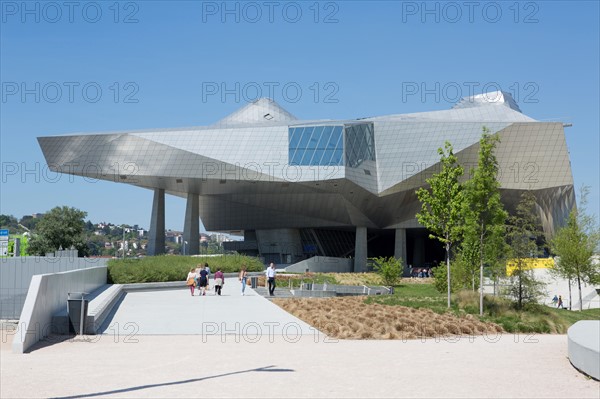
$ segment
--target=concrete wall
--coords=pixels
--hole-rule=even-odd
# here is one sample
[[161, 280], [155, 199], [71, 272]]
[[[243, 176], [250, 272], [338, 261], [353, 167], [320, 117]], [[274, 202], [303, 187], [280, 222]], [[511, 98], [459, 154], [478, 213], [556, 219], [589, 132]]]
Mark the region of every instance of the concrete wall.
[[303, 253], [302, 244], [299, 231], [298, 229], [273, 229], [271, 230], [257, 230], [256, 234], [259, 250], [261, 254], [278, 254], [282, 256], [281, 261], [275, 263], [290, 263], [301, 257]]
[[31, 281], [32, 276], [42, 274], [53, 273], [102, 266], [106, 266], [108, 260], [97, 258], [80, 258], [69, 256], [64, 256], [57, 252], [57, 257], [27, 257], [5, 258], [0, 258], [0, 319], [5, 319], [15, 320], [19, 319]]
[[90, 293], [99, 287], [107, 283], [107, 266], [102, 266], [83, 269], [49, 274], [33, 275], [13, 342], [13, 352], [22, 353], [26, 351], [34, 344], [48, 335], [51, 331], [52, 316], [66, 306], [68, 292], [85, 292]]
[[600, 380], [600, 321], [596, 320], [586, 320], [577, 322], [570, 327], [567, 332], [568, 338], [568, 353], [569, 359], [573, 366], [582, 372], [592, 377], [597, 380]]
[[353, 260], [344, 258], [329, 257], [315, 256], [292, 265], [285, 268], [286, 272], [304, 273], [307, 269], [311, 272], [331, 272], [344, 273], [353, 271]]
[[[548, 268], [538, 268], [532, 270], [534, 277], [545, 284], [544, 288], [545, 294], [538, 298], [539, 303], [551, 306], [555, 306], [552, 302], [552, 297], [561, 295], [563, 300], [563, 304], [565, 308], [569, 309], [569, 295], [568, 280], [553, 276]], [[589, 309], [596, 309], [600, 308], [600, 296], [597, 291], [600, 286], [589, 285], [582, 283], [582, 307], [584, 310]], [[579, 293], [576, 281], [571, 283], [572, 299], [572, 310], [577, 311], [580, 305], [579, 297]], [[486, 278], [484, 288], [484, 293], [489, 294], [493, 294], [493, 285], [492, 281]], [[506, 289], [509, 285], [508, 279], [501, 279], [500, 284], [502, 286], [501, 290]]]

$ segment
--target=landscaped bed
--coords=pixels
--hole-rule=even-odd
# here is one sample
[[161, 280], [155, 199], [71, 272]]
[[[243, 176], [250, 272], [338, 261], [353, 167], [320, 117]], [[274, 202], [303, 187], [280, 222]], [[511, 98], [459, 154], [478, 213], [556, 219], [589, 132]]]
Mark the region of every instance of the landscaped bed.
[[516, 309], [514, 302], [507, 298], [486, 295], [484, 302], [484, 315], [479, 317], [479, 300], [477, 292], [462, 291], [452, 295], [452, 306], [448, 310], [446, 295], [438, 292], [432, 283], [423, 282], [427, 279], [407, 279], [397, 286], [393, 295], [364, 297], [308, 298], [274, 299], [274, 303], [328, 335], [335, 338], [348, 339], [408, 339], [457, 335], [512, 333], [553, 333], [564, 334], [573, 323], [580, 320], [600, 320], [600, 309], [592, 309], [581, 311], [571, 311], [535, 304], [528, 304], [522, 309]]
[[375, 303], [367, 304], [364, 297], [339, 297], [335, 298], [304, 298], [276, 299], [272, 301], [292, 314], [333, 338], [348, 339], [410, 339], [459, 335], [457, 336], [486, 333], [494, 336], [504, 330], [499, 325], [488, 322], [483, 322], [471, 315], [457, 316], [449, 313], [443, 314], [436, 313], [429, 309], [418, 309], [401, 306], [388, 306]]

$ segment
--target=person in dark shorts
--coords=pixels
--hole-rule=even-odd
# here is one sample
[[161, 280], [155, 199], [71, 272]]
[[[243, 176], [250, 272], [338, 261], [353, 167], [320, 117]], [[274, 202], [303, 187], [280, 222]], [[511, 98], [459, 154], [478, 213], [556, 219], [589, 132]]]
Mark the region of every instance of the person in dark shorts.
[[202, 292], [203, 297], [204, 296], [206, 295], [206, 291], [208, 284], [208, 271], [204, 268], [200, 270], [199, 286]]

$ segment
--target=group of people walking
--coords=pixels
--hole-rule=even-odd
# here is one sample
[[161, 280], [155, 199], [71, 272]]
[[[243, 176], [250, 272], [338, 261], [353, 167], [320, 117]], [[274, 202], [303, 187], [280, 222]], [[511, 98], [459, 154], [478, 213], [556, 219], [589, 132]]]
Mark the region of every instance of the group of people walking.
[[[198, 296], [205, 296], [207, 291], [211, 289], [209, 283], [211, 272], [207, 262], [203, 266], [199, 264], [196, 268], [191, 268], [187, 276], [186, 283], [189, 287], [191, 295], [194, 296], [197, 287], [198, 291]], [[216, 295], [221, 295], [223, 286], [225, 282], [224, 274], [219, 267], [213, 277], [213, 283]], [[243, 264], [238, 277], [242, 284], [241, 295], [245, 295], [245, 291], [247, 276], [246, 266]]]
[[[186, 283], [190, 290], [191, 295], [193, 296], [197, 288], [198, 290], [198, 296], [205, 296], [210, 287], [209, 281], [211, 272], [207, 262], [203, 266], [199, 264], [196, 268], [191, 268], [186, 279]], [[274, 263], [272, 261], [266, 271], [266, 278], [268, 282], [269, 295], [274, 297], [276, 271]], [[219, 267], [213, 278], [213, 283], [215, 290], [215, 294], [220, 296], [225, 282], [224, 275]], [[245, 295], [245, 291], [247, 283], [248, 275], [246, 265], [242, 265], [238, 278], [241, 283], [241, 296]]]
[[562, 300], [562, 295], [559, 295], [558, 297], [555, 295], [552, 300], [553, 305], [557, 307], [558, 308], [564, 309], [563, 298]]
[[[209, 281], [211, 272], [208, 263], [205, 263], [204, 266], [199, 265], [195, 268], [191, 268], [187, 276], [187, 285], [189, 286], [192, 297], [197, 287], [198, 289], [198, 296], [205, 296], [210, 287]], [[213, 283], [216, 295], [221, 295], [221, 291], [224, 284], [224, 274], [219, 267], [213, 278]]]

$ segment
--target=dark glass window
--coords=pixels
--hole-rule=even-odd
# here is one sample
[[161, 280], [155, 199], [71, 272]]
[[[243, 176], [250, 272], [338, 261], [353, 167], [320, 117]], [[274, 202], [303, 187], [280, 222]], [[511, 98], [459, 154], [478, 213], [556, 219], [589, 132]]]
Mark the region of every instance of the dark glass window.
[[375, 160], [374, 128], [372, 123], [362, 123], [364, 124], [348, 125], [345, 128], [345, 150], [346, 166], [354, 168], [358, 167], [363, 162], [366, 160]]
[[314, 166], [343, 165], [343, 126], [311, 126], [309, 127], [297, 127], [289, 128], [289, 163], [293, 165]]

